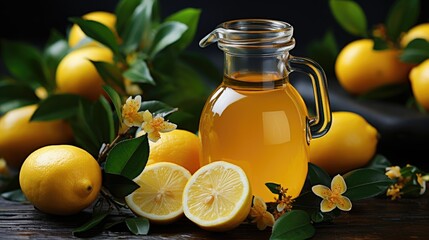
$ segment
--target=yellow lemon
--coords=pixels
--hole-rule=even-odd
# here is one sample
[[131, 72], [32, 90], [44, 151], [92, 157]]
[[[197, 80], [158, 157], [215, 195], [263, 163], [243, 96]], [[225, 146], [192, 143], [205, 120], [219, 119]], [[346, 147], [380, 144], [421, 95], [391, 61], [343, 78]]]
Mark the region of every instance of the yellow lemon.
[[140, 216], [146, 217], [152, 222], [162, 224], [173, 222], [183, 215], [182, 200], [183, 189], [191, 176], [190, 172], [181, 166], [173, 163], [165, 162], [159, 162], [146, 167], [140, 175], [133, 180], [141, 187], [125, 198], [127, 204], [133, 212]]
[[319, 138], [312, 139], [310, 145], [310, 162], [311, 162], [322, 168], [332, 175], [349, 171], [366, 165], [372, 158], [375, 154], [378, 141], [378, 131], [371, 125], [360, 115], [352, 112], [333, 112], [332, 117], [332, 124], [330, 129], [327, 134]]
[[413, 94], [417, 102], [421, 105], [427, 110], [429, 111], [429, 59], [421, 63], [417, 66], [412, 69], [409, 76], [411, 84]]
[[343, 88], [349, 93], [357, 95], [362, 94], [386, 85], [405, 83], [408, 81], [408, 74], [412, 66], [412, 65], [400, 62], [399, 57], [400, 51], [392, 49], [383, 50], [379, 51], [373, 50], [373, 41], [369, 39], [361, 39], [352, 42], [345, 46], [340, 52], [336, 59], [335, 68], [336, 77]]
[[[91, 12], [86, 14], [81, 17], [86, 20], [91, 20], [99, 22], [105, 25], [109, 28], [115, 33], [116, 16], [112, 13], [103, 11], [94, 11], [96, 12]], [[70, 48], [71, 47], [73, 47], [77, 45], [80, 41], [86, 37], [86, 35], [85, 34], [77, 24], [73, 24], [73, 25], [70, 30], [68, 40]], [[96, 45], [93, 41], [85, 45], [91, 45]]]
[[250, 212], [252, 197], [249, 181], [243, 170], [239, 166], [223, 161], [215, 161], [204, 166], [195, 172], [186, 185], [183, 194], [183, 210], [186, 217], [202, 228], [211, 231], [226, 231], [237, 227], [244, 221]]
[[51, 145], [39, 149], [30, 154], [23, 164], [19, 174], [19, 180], [22, 191], [28, 200], [39, 210], [46, 213], [58, 215], [69, 215], [77, 213], [86, 208], [94, 202], [99, 193], [102, 181], [101, 170], [99, 164], [89, 153], [82, 149], [71, 145]]
[[89, 47], [78, 49], [67, 54], [59, 63], [56, 73], [56, 80], [58, 91], [62, 93], [70, 93], [80, 95], [94, 101], [99, 98], [104, 92], [103, 88], [104, 82], [102, 78], [98, 73], [95, 67], [90, 60], [95, 61], [113, 62], [113, 53], [108, 48], [92, 46]]
[[193, 174], [200, 166], [201, 143], [199, 137], [195, 134], [189, 131], [180, 129], [177, 129], [170, 132], [165, 133], [161, 133], [161, 138], [156, 142], [149, 142], [150, 146], [150, 152], [148, 160], [148, 165], [158, 162], [170, 162], [175, 163], [184, 167], [188, 170]]
[[422, 23], [413, 27], [406, 33], [404, 35], [401, 40], [401, 46], [404, 47], [410, 42], [415, 39], [420, 38], [424, 39], [428, 41], [429, 41], [429, 23]]
[[69, 125], [64, 121], [57, 120], [55, 121], [38, 121], [30, 122], [31, 117], [37, 108], [37, 105], [29, 105], [15, 109], [8, 112], [0, 118], [0, 157], [4, 158], [9, 166], [13, 168], [19, 168], [25, 159], [30, 153], [39, 148], [47, 145], [56, 144], [62, 144], [71, 142], [73, 138], [72, 131]]

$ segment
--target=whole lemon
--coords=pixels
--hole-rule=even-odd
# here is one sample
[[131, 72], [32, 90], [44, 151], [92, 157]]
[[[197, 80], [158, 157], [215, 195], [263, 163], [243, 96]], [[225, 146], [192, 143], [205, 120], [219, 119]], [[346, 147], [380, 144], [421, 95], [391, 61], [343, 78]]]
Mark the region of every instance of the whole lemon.
[[369, 39], [361, 39], [352, 42], [345, 46], [340, 52], [336, 59], [335, 68], [336, 77], [343, 88], [348, 92], [356, 95], [363, 94], [382, 86], [393, 84], [406, 83], [408, 80], [408, 74], [411, 68], [411, 65], [400, 62], [399, 57], [400, 51], [398, 50], [390, 49], [377, 51], [373, 49], [374, 42]]
[[410, 42], [415, 39], [420, 38], [424, 39], [428, 41], [429, 41], [429, 23], [422, 23], [412, 27], [408, 32], [404, 34], [400, 42], [402, 47], [404, 47]]
[[[112, 13], [103, 11], [94, 11], [96, 12], [91, 12], [86, 14], [81, 17], [86, 20], [91, 20], [99, 22], [105, 25], [109, 28], [115, 33], [116, 16]], [[80, 41], [86, 37], [86, 35], [85, 34], [77, 24], [73, 24], [69, 32], [68, 43], [69, 41], [69, 46], [72, 47], [76, 46]], [[92, 41], [84, 45], [97, 45]]]
[[415, 98], [417, 102], [421, 105], [427, 110], [429, 111], [429, 58], [412, 69], [409, 76], [411, 84], [412, 91]]
[[177, 129], [170, 132], [165, 133], [161, 133], [161, 138], [156, 142], [149, 142], [150, 150], [148, 161], [148, 165], [159, 162], [170, 162], [175, 163], [184, 167], [193, 174], [197, 170], [199, 169], [200, 165], [201, 143], [199, 137], [195, 134], [189, 131], [180, 129]]
[[86, 208], [95, 201], [100, 190], [102, 181], [101, 169], [98, 163], [89, 153], [82, 149], [71, 145], [51, 145], [39, 149], [30, 154], [23, 164], [19, 174], [19, 180], [22, 191], [28, 200], [39, 210], [46, 213], [58, 215], [69, 215], [77, 213]]
[[375, 154], [378, 141], [378, 131], [364, 119], [361, 115], [351, 112], [332, 112], [332, 124], [330, 129], [323, 137], [312, 139], [310, 145], [310, 162], [311, 162], [322, 168], [332, 175], [349, 171], [366, 165], [372, 158]]
[[90, 46], [73, 51], [67, 54], [59, 63], [56, 73], [56, 80], [58, 91], [64, 93], [71, 93], [83, 96], [91, 100], [97, 100], [104, 92], [102, 86], [104, 85], [104, 81], [97, 71], [91, 60], [96, 61], [113, 62], [113, 52], [107, 48], [94, 46]]
[[0, 118], [0, 157], [4, 158], [9, 166], [13, 168], [19, 168], [24, 160], [30, 153], [39, 148], [47, 145], [56, 144], [62, 144], [71, 142], [73, 139], [72, 131], [70, 127], [66, 122], [58, 120], [54, 121], [34, 121], [30, 122], [31, 117], [37, 108], [37, 105], [29, 105], [23, 107], [17, 108], [8, 112]]

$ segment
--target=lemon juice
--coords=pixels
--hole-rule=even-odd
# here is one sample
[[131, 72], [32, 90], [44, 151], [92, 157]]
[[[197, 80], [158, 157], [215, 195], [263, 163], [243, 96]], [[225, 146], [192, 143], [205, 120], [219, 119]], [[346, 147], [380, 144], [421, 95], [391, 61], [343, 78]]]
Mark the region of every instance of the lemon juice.
[[288, 195], [298, 196], [304, 183], [307, 173], [309, 150], [309, 140], [307, 112], [305, 105], [298, 93], [286, 78], [270, 73], [235, 73], [229, 77], [225, 76], [222, 84], [210, 96], [202, 112], [200, 124], [200, 135], [202, 142], [202, 166], [214, 161], [222, 160], [230, 162], [243, 168], [250, 181], [253, 194], [261, 197], [266, 201], [272, 201], [274, 196], [264, 184], [270, 182], [280, 184], [283, 188], [288, 188]]

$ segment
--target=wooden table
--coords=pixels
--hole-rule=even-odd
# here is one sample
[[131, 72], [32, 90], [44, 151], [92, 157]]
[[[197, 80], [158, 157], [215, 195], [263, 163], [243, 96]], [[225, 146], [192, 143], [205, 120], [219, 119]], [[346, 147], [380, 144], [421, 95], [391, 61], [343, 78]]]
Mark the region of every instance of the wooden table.
[[[352, 212], [346, 213], [335, 219], [334, 223], [316, 225], [316, 233], [313, 239], [345, 239], [387, 239], [391, 240], [400, 239], [429, 239], [429, 194], [427, 193], [419, 198], [409, 199], [391, 200], [383, 198], [375, 198], [353, 202]], [[90, 215], [89, 210], [74, 216], [62, 217], [46, 215], [34, 209], [32, 205], [19, 203], [0, 199], [0, 239], [45, 239], [74, 238], [71, 231], [87, 220]], [[270, 230], [260, 231], [253, 225], [243, 225], [229, 232], [223, 233], [213, 233], [202, 230], [184, 218], [168, 226], [152, 226], [148, 235], [143, 239], [269, 239]], [[119, 228], [112, 231], [105, 231], [95, 236], [94, 239], [142, 239], [142, 236], [134, 236], [124, 228]]]

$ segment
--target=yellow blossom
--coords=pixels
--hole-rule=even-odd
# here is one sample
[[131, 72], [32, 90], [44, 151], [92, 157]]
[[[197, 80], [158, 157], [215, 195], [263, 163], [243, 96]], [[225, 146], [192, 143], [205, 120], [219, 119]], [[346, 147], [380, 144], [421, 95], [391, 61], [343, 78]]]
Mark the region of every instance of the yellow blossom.
[[425, 193], [426, 189], [426, 182], [422, 176], [421, 174], [416, 174], [417, 178], [417, 181], [421, 187], [420, 194], [421, 195], [423, 195]]
[[322, 212], [329, 212], [338, 207], [340, 210], [347, 211], [351, 210], [352, 206], [350, 199], [341, 195], [346, 192], [347, 188], [345, 181], [341, 175], [336, 175], [332, 180], [331, 185], [331, 189], [323, 185], [317, 185], [312, 187], [313, 193], [323, 199], [320, 206]]
[[160, 133], [168, 132], [173, 130], [176, 129], [177, 125], [164, 120], [164, 118], [160, 116], [155, 116], [155, 117], [147, 110], [143, 112], [143, 122], [141, 126], [142, 131], [143, 135], [147, 133], [148, 135], [148, 139], [154, 142], [155, 142], [160, 139]]
[[394, 179], [402, 177], [401, 176], [401, 171], [400, 173], [401, 168], [398, 166], [391, 166], [393, 167], [388, 167], [387, 166], [385, 175], [387, 175], [390, 179]]
[[261, 197], [255, 196], [254, 195], [253, 201], [253, 205], [251, 208], [249, 215], [252, 220], [252, 223], [256, 223], [256, 225], [259, 230], [263, 230], [267, 227], [271, 227], [273, 226], [275, 221], [274, 217], [271, 213], [267, 211], [267, 206], [266, 204]]
[[143, 113], [139, 111], [141, 104], [141, 96], [137, 95], [133, 100], [131, 96], [126, 100], [126, 102], [123, 106], [122, 111], [122, 115], [123, 121], [126, 126], [131, 127], [135, 126], [138, 127], [143, 123]]
[[279, 189], [279, 198], [274, 198], [277, 204], [276, 207], [276, 211], [274, 211], [274, 215], [275, 219], [277, 219], [286, 212], [291, 210], [293, 201], [292, 196], [288, 195], [287, 194], [288, 188], [284, 188], [280, 186], [279, 185], [278, 191]]
[[388, 189], [386, 193], [386, 196], [390, 196], [392, 200], [394, 200], [400, 198], [401, 198], [402, 193], [401, 190], [403, 186], [402, 184], [392, 184]]

